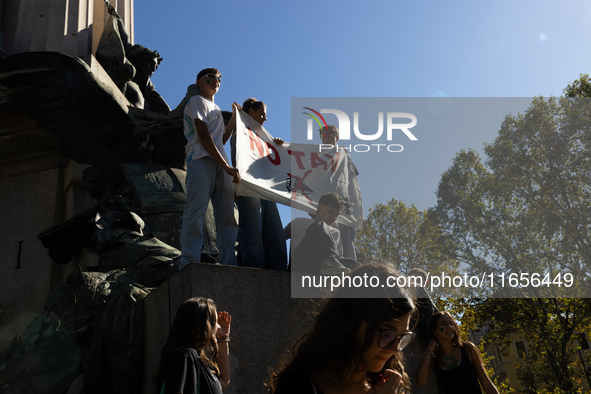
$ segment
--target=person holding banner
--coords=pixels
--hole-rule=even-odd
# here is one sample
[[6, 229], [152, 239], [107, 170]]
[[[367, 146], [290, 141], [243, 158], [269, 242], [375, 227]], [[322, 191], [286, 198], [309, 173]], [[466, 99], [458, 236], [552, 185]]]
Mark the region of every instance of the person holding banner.
[[196, 81], [201, 93], [192, 97], [184, 108], [184, 132], [187, 142], [185, 147], [187, 164], [186, 187], [186, 199], [181, 234], [181, 257], [176, 266], [179, 270], [190, 262], [199, 261], [203, 242], [203, 226], [209, 200], [211, 199], [214, 210], [220, 264], [237, 265], [234, 247], [237, 236], [238, 228], [234, 215], [234, 188], [232, 182], [239, 183], [241, 178], [238, 169], [229, 165], [223, 147], [233, 132], [236, 122], [236, 111], [241, 111], [241, 105], [233, 103], [233, 113], [228, 125], [224, 127], [224, 120], [220, 109], [214, 102], [214, 97], [220, 88], [221, 75], [216, 68], [207, 68], [199, 72]]
[[[356, 237], [356, 232], [355, 228], [339, 223], [337, 224], [340, 234], [340, 242], [342, 250], [342, 257], [347, 259], [356, 260], [356, 252], [354, 244]], [[327, 125], [319, 129], [322, 144], [327, 145], [331, 145], [336, 149], [338, 145], [339, 136], [339, 132], [337, 127], [333, 125]], [[351, 166], [350, 170], [356, 177], [359, 173], [351, 160]]]
[[[237, 187], [238, 195], [260, 198], [280, 203], [316, 216], [320, 197], [327, 193], [337, 193], [344, 201], [345, 205], [338, 221], [361, 230], [363, 222], [363, 207], [355, 167], [349, 154], [343, 149], [319, 152], [318, 145], [294, 143], [280, 145], [276, 144], [272, 137], [259, 122], [242, 112], [238, 115], [236, 123], [236, 163], [244, 179]], [[260, 106], [257, 111], [249, 110], [260, 121], [264, 121], [266, 117]], [[303, 227], [301, 232], [302, 236], [307, 227]], [[292, 244], [292, 251], [296, 247]], [[242, 217], [240, 222], [245, 223]], [[354, 263], [354, 259], [348, 258]]]
[[[237, 205], [239, 213], [239, 240], [242, 262], [242, 266], [280, 270], [285, 270], [287, 266], [287, 253], [286, 242], [280, 217], [276, 203], [274, 202], [254, 197], [238, 196]], [[262, 126], [267, 119], [266, 114], [266, 104], [254, 98], [249, 98], [243, 102], [242, 108], [243, 112], [242, 116], [249, 116]], [[236, 165], [236, 139], [234, 134], [231, 140], [233, 166]], [[284, 141], [278, 137], [273, 139], [276, 144], [282, 145]]]

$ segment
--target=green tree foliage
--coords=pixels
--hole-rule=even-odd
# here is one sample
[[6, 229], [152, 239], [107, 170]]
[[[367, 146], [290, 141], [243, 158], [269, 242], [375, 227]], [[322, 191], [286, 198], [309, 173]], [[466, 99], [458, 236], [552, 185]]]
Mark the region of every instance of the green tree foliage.
[[570, 98], [579, 97], [591, 97], [591, 80], [588, 74], [581, 74], [579, 78], [572, 83], [571, 83], [565, 88], [563, 92], [566, 97], [572, 97]]
[[[460, 152], [454, 159], [452, 167], [443, 174], [437, 193], [437, 206], [430, 210], [429, 218], [440, 226], [456, 247], [455, 252], [457, 259], [476, 275], [493, 272], [507, 275], [511, 273], [550, 273], [553, 281], [558, 272], [572, 274], [582, 294], [588, 294], [587, 285], [591, 264], [591, 111], [590, 99], [563, 98], [536, 98], [525, 113], [506, 117], [494, 142], [485, 146], [486, 160], [484, 164], [478, 154], [472, 150]], [[565, 287], [550, 286], [558, 292], [544, 292], [549, 286], [527, 287], [530, 295], [561, 295]]]
[[494, 356], [486, 354], [485, 349], [486, 342], [482, 341], [478, 346], [482, 356], [487, 374], [491, 379], [500, 394], [512, 394], [516, 391], [511, 387], [509, 379], [507, 377], [503, 378], [495, 373], [493, 366], [493, 362]]
[[[421, 268], [433, 275], [445, 271], [447, 275], [457, 273], [458, 263], [445, 252], [452, 248], [448, 245], [447, 238], [438, 226], [429, 220], [426, 211], [421, 211], [413, 205], [409, 207], [402, 202], [392, 199], [386, 204], [377, 204], [371, 209], [367, 218], [365, 230], [358, 234], [355, 244], [359, 262], [363, 263], [378, 262], [386, 262], [391, 264], [403, 274], [414, 268]], [[440, 293], [436, 295], [444, 295]]]
[[[579, 294], [587, 295], [591, 258], [591, 106], [587, 97], [591, 97], [591, 80], [586, 74], [563, 91], [567, 97], [545, 99], [537, 97], [525, 113], [506, 117], [494, 142], [485, 147], [485, 162], [473, 150], [462, 151], [455, 157], [452, 167], [443, 174], [438, 190], [438, 204], [429, 213], [429, 217], [440, 226], [453, 242], [457, 259], [475, 275], [482, 272], [511, 273], [572, 273], [579, 286]], [[587, 298], [535, 298], [448, 299], [440, 301], [438, 307], [452, 310], [461, 320], [464, 333], [484, 323], [489, 330], [482, 343], [492, 341], [511, 350], [513, 335], [519, 335], [527, 344], [528, 355], [518, 366], [520, 381], [527, 392], [562, 394], [584, 392], [587, 378], [578, 354], [577, 339], [580, 332], [589, 332], [591, 325], [591, 300]], [[529, 286], [530, 294], [550, 295], [540, 289]], [[564, 288], [555, 288], [554, 295], [562, 295]]]
[[483, 345], [489, 342], [497, 344], [504, 348], [506, 357], [513, 346], [512, 342], [516, 334], [527, 343], [527, 354], [517, 368], [520, 384], [527, 390], [538, 393], [558, 393], [562, 394], [582, 393], [587, 380], [579, 355], [578, 336], [581, 332], [588, 332], [591, 327], [591, 300], [578, 298], [547, 299], [531, 298], [524, 299], [514, 298], [501, 299], [492, 297], [491, 299], [459, 299], [443, 301], [439, 306], [464, 311], [461, 320], [463, 332], [478, 329], [483, 322], [488, 332], [483, 339]]

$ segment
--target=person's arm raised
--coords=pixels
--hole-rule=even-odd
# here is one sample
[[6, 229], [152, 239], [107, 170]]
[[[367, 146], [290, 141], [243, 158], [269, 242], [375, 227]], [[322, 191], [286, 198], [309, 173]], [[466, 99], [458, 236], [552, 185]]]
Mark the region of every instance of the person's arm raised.
[[219, 326], [216, 335], [218, 346], [218, 355], [216, 360], [220, 373], [220, 382], [223, 390], [225, 390], [229, 387], [230, 379], [229, 345], [231, 318], [228, 312], [218, 312], [218, 324]]
[[434, 339], [431, 339], [428, 344], [427, 349], [424, 353], [418, 368], [416, 372], [416, 380], [419, 385], [426, 385], [431, 375], [434, 371], [435, 353], [438, 350], [439, 346], [438, 342]]
[[232, 105], [232, 116], [225, 129], [225, 132], [223, 136], [223, 143], [224, 145], [231, 136], [234, 131], [236, 127], [236, 115], [238, 111], [241, 111], [242, 107], [236, 102], [235, 101]]

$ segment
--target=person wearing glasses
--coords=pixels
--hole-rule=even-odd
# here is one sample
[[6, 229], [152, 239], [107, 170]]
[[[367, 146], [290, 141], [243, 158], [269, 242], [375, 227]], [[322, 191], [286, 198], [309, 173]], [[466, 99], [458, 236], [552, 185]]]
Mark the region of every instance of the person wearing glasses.
[[435, 373], [441, 392], [445, 394], [455, 393], [476, 394], [482, 394], [481, 385], [486, 394], [499, 394], [498, 390], [487, 375], [482, 358], [478, 349], [472, 342], [460, 340], [460, 330], [452, 315], [446, 311], [441, 311], [432, 315], [429, 324], [429, 330], [433, 337], [430, 341], [417, 371], [416, 378], [419, 385], [424, 385], [432, 374]]
[[181, 234], [181, 257], [175, 268], [180, 269], [190, 262], [200, 261], [204, 235], [203, 227], [208, 204], [210, 198], [214, 209], [220, 264], [237, 265], [234, 247], [238, 231], [238, 227], [234, 215], [234, 183], [240, 182], [240, 174], [237, 168], [229, 165], [223, 146], [232, 135], [236, 122], [236, 111], [241, 111], [241, 106], [235, 102], [232, 106], [233, 112], [229, 123], [225, 127], [221, 110], [214, 102], [214, 97], [221, 85], [221, 74], [216, 68], [206, 68], [198, 73], [196, 81], [201, 93], [190, 98], [184, 109], [184, 132], [187, 142], [185, 148], [187, 164], [186, 185], [186, 202], [183, 214]]
[[[334, 298], [327, 299], [323, 304], [310, 331], [296, 342], [292, 360], [271, 378], [270, 385], [275, 394], [315, 394], [350, 393], [403, 394], [408, 388], [409, 377], [404, 373], [402, 361], [402, 350], [414, 339], [414, 334], [409, 329], [411, 317], [415, 311], [414, 302], [402, 287], [379, 287], [375, 288], [340, 288]], [[351, 272], [350, 276], [369, 277], [377, 276], [381, 283], [386, 283], [388, 277], [398, 277], [398, 272], [389, 266], [378, 264], [370, 264], [358, 268]], [[357, 298], [366, 295], [377, 298]], [[340, 298], [352, 296], [355, 298]]]

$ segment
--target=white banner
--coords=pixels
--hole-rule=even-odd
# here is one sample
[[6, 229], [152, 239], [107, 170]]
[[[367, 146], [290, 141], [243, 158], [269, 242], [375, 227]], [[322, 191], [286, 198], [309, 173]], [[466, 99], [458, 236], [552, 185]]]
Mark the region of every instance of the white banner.
[[348, 152], [342, 146], [338, 151], [324, 149], [319, 153], [319, 145], [287, 143], [280, 145], [275, 144], [271, 135], [257, 122], [241, 110], [236, 123], [236, 163], [241, 175], [241, 181], [236, 187], [237, 195], [255, 197], [277, 202], [313, 214], [317, 212], [317, 204], [321, 196], [328, 192], [335, 192], [345, 201], [346, 205], [337, 221], [351, 227], [363, 229], [363, 206], [357, 176], [357, 171]]

